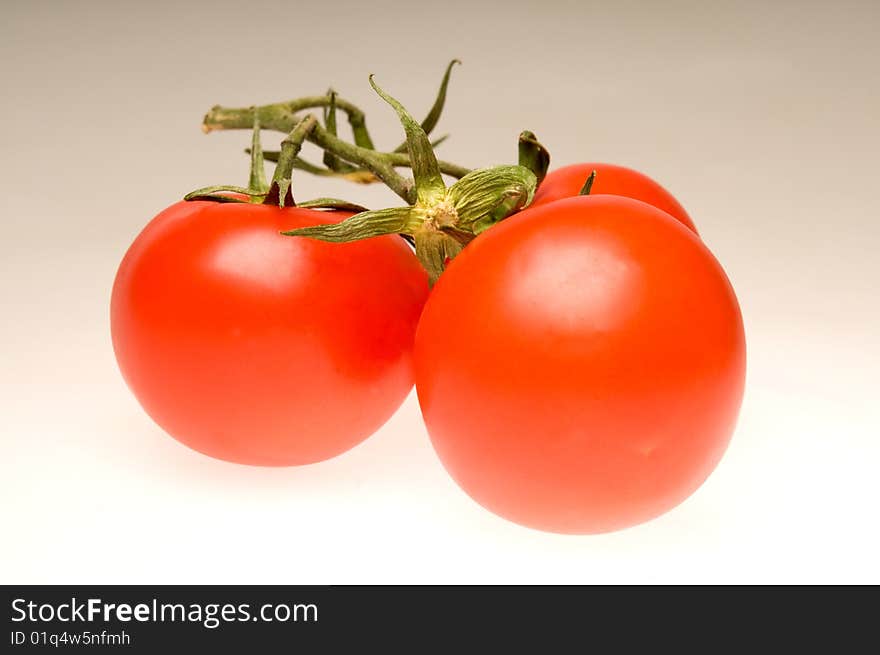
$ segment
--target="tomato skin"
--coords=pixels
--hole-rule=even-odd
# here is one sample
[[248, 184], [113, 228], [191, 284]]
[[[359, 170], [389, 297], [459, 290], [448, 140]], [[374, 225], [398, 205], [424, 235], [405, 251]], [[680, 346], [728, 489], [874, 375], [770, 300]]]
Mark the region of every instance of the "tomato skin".
[[560, 533], [600, 533], [624, 528], [654, 518], [680, 503], [702, 483], [720, 460], [734, 428], [744, 389], [745, 345], [740, 307], [723, 270], [699, 238], [663, 212], [640, 201], [607, 195], [570, 198], [521, 212], [478, 236], [450, 265], [432, 291], [418, 327], [415, 346], [416, 386], [425, 422], [434, 447], [446, 469], [469, 495], [493, 512], [525, 526]]
[[668, 213], [694, 232], [698, 233], [692, 220], [686, 211], [672, 194], [651, 178], [633, 169], [608, 163], [581, 163], [560, 168], [548, 173], [537, 190], [531, 207], [537, 207], [560, 199], [578, 196], [585, 182], [594, 169], [597, 174], [589, 195], [609, 194], [621, 196], [643, 201]]
[[280, 235], [279, 231], [344, 219], [349, 213], [197, 201], [174, 204], [154, 218], [134, 241], [119, 267], [111, 297], [111, 330], [114, 349], [122, 375], [148, 414], [172, 436], [197, 451], [228, 461], [258, 465], [294, 465], [321, 461], [345, 451], [369, 436], [393, 414], [413, 384], [412, 349], [415, 328], [428, 292], [427, 278], [407, 244], [392, 235], [344, 245]]

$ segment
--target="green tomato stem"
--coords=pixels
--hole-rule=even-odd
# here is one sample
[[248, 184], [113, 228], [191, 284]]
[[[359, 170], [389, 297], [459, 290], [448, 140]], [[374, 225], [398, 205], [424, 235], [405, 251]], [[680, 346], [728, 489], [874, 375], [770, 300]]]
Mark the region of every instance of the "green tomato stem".
[[[367, 169], [408, 203], [413, 205], [416, 197], [413, 181], [405, 178], [396, 172], [393, 165], [383, 154], [371, 149], [349, 143], [335, 136], [315, 122], [307, 135], [306, 139], [324, 149], [330, 151], [345, 161]], [[242, 129], [252, 126], [255, 114], [263, 126], [269, 129], [289, 132], [302, 120], [290, 110], [292, 103], [280, 103], [254, 108], [225, 108], [216, 106], [205, 116], [202, 129], [206, 132], [225, 129]], [[310, 102], [316, 98], [308, 98], [301, 101], [304, 105], [306, 100]], [[341, 108], [343, 101], [337, 101], [337, 105]]]
[[312, 115], [308, 115], [296, 125], [282, 143], [282, 147], [270, 187], [262, 204], [270, 204], [282, 207], [296, 205], [291, 190], [291, 178], [293, 167], [293, 163], [299, 152], [305, 139], [317, 126], [317, 119]]
[[328, 95], [320, 96], [309, 96], [278, 104], [285, 106], [290, 113], [294, 113], [306, 110], [333, 105], [347, 114], [354, 138], [355, 145], [372, 150], [376, 149], [366, 126], [365, 114], [361, 109], [352, 103], [335, 94], [332, 98]]
[[[409, 204], [415, 203], [414, 182], [404, 178], [394, 171], [394, 167], [413, 165], [409, 152], [377, 153], [366, 129], [364, 111], [332, 91], [324, 96], [309, 96], [290, 101], [249, 108], [230, 108], [214, 106], [203, 119], [204, 132], [228, 129], [243, 129], [252, 127], [255, 119], [267, 129], [283, 132], [291, 131], [300, 119], [296, 112], [309, 108], [322, 107], [326, 109], [327, 129], [316, 126], [306, 139], [325, 149], [325, 163], [331, 164], [326, 170], [301, 160], [295, 160], [294, 167], [316, 174], [337, 176], [363, 183], [381, 180]], [[448, 65], [436, 100], [423, 124], [431, 130], [436, 125], [445, 102], [451, 69], [457, 60]], [[335, 108], [346, 112], [355, 135], [354, 145], [339, 139], [336, 133]], [[464, 177], [471, 169], [448, 162], [438, 162], [441, 172], [456, 178]], [[361, 171], [341, 164], [340, 160], [356, 165]], [[434, 146], [445, 140], [445, 136], [435, 141]]]
[[[335, 171], [318, 166], [298, 156], [294, 164], [295, 168], [320, 176], [345, 178], [355, 182], [364, 183], [372, 183], [380, 180], [368, 171], [361, 169], [356, 169], [349, 171]], [[442, 173], [451, 177], [459, 179], [470, 173], [471, 169], [446, 161], [438, 160], [438, 164]], [[409, 153], [392, 153], [377, 153], [386, 158], [393, 167], [410, 167]], [[280, 151], [264, 151], [265, 161], [277, 161]], [[438, 141], [443, 141], [447, 137], [441, 137]], [[250, 148], [244, 152], [250, 153]], [[436, 140], [432, 145], [436, 146]]]
[[331, 134], [317, 125], [310, 135], [309, 140], [324, 149], [332, 152], [347, 162], [363, 167], [370, 171], [390, 188], [408, 204], [414, 204], [416, 197], [415, 186], [413, 180], [405, 178], [396, 171], [391, 161], [380, 153], [348, 143]]
[[264, 160], [260, 136], [261, 129], [258, 115], [254, 112], [251, 153], [251, 162], [249, 180], [249, 189], [259, 194], [265, 194], [269, 191], [269, 186], [266, 180]]

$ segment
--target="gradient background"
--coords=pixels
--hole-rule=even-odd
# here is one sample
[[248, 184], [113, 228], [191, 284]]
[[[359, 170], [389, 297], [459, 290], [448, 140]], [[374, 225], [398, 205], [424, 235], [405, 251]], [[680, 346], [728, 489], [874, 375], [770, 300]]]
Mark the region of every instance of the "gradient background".
[[[534, 2], [474, 3], [334, 2], [4, 2], [0, 24], [0, 72], [3, 90], [0, 219], [0, 522], [0, 583], [719, 582], [880, 582], [878, 345], [880, 220], [876, 199], [880, 153], [880, 4], [873, 2]], [[454, 71], [447, 109], [436, 134], [452, 132], [442, 156], [472, 166], [514, 161], [518, 131], [532, 128], [550, 148], [556, 165], [593, 159], [631, 165], [652, 175], [677, 195], [728, 272], [742, 304], [749, 348], [748, 385], [739, 426], [726, 457], [709, 481], [679, 508], [646, 525], [606, 536], [566, 537], [530, 531], [495, 517], [471, 501], [447, 476], [430, 448], [413, 395], [381, 432], [351, 452], [318, 466], [271, 470], [230, 465], [193, 453], [162, 433], [139, 408], [116, 369], [109, 336], [108, 297], [117, 264], [136, 233], [159, 210], [200, 185], [246, 182], [245, 133], [201, 134], [200, 118], [212, 104], [250, 105], [321, 92], [331, 85], [366, 109], [379, 147], [396, 145], [402, 136], [394, 115], [368, 88], [369, 72], [418, 116], [427, 111], [446, 62], [455, 56], [465, 63]], [[300, 176], [295, 181], [297, 196], [342, 195], [376, 207], [397, 202], [389, 191]]]

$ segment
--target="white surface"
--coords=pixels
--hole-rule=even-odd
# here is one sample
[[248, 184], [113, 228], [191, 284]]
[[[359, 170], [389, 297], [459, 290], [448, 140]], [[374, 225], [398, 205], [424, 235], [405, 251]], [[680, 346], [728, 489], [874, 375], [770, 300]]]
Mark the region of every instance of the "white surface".
[[[393, 2], [346, 11], [338, 6], [306, 9], [316, 26], [333, 19], [343, 36], [362, 28], [397, 45], [354, 53], [352, 45], [320, 57], [316, 29], [298, 30], [290, 3], [283, 3], [285, 21], [267, 19], [250, 33], [238, 7], [112, 3], [21, 3], [5, 9], [0, 52], [4, 88], [0, 265], [0, 522], [0, 583], [93, 583], [880, 582], [878, 355], [878, 224], [875, 194], [879, 59], [872, 31], [880, 16], [874, 2], [834, 9], [739, 3], [711, 8], [690, 4], [570, 3], [559, 0], [534, 8], [511, 1], [465, 20], [449, 16], [416, 33], [414, 23], [426, 15], [393, 18]], [[110, 347], [107, 304], [115, 267], [135, 233], [158, 210], [196, 186], [244, 180], [246, 134], [200, 135], [198, 119], [215, 102], [244, 105], [323, 91], [329, 83], [367, 108], [376, 140], [386, 145], [400, 140], [393, 114], [368, 92], [369, 71], [419, 114], [427, 107], [446, 60], [454, 55], [466, 61], [454, 74], [447, 113], [438, 131], [454, 133], [442, 155], [464, 163], [485, 164], [512, 159], [517, 132], [529, 126], [550, 146], [557, 164], [593, 158], [637, 166], [662, 181], [679, 196], [731, 277], [743, 307], [749, 351], [748, 387], [739, 426], [729, 452], [707, 483], [679, 508], [643, 526], [604, 536], [568, 537], [530, 531], [493, 516], [467, 498], [444, 472], [429, 445], [413, 395], [382, 431], [338, 459], [304, 468], [266, 469], [229, 465], [188, 451], [151, 423], [121, 381]], [[378, 206], [391, 200], [389, 193], [299, 177], [300, 195], [345, 194]], [[267, 48], [290, 42], [289, 66], [276, 67]], [[248, 38], [267, 43], [255, 62]], [[527, 53], [516, 56], [516, 41], [529, 35]]]

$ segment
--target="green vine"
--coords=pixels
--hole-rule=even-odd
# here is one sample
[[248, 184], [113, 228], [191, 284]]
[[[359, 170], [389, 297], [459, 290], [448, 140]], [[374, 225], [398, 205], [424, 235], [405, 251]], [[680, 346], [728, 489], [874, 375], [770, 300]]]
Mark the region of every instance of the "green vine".
[[[459, 62], [453, 59], [446, 69], [435, 101], [424, 120], [417, 123], [400, 102], [378, 86], [370, 75], [369, 81], [374, 91], [396, 112], [407, 139], [392, 151], [377, 151], [366, 125], [365, 112], [330, 89], [326, 94], [266, 105], [235, 108], [216, 105], [203, 117], [204, 132], [238, 129], [253, 129], [249, 187], [219, 186], [207, 187], [188, 194], [186, 200], [213, 200], [219, 202], [259, 202], [284, 208], [295, 206], [291, 177], [294, 169], [318, 175], [338, 177], [359, 183], [383, 182], [407, 204], [403, 206], [370, 211], [346, 200], [323, 198], [300, 203], [299, 207], [344, 209], [358, 213], [342, 222], [301, 228], [283, 234], [342, 243], [389, 234], [399, 234], [412, 243], [433, 284], [450, 261], [478, 234], [528, 205], [549, 167], [550, 155], [532, 132], [523, 131], [518, 138], [518, 164], [472, 169], [437, 159], [433, 149], [447, 137], [431, 140], [428, 135], [437, 125], [445, 103], [452, 68]], [[263, 151], [260, 141], [261, 128], [286, 133], [280, 151]], [[299, 156], [303, 145], [307, 141], [323, 149], [322, 167]], [[345, 112], [352, 130], [353, 143], [339, 137], [337, 112]], [[267, 184], [263, 168], [265, 159], [277, 162], [272, 180]], [[396, 169], [410, 168], [413, 178], [407, 178]], [[312, 113], [302, 113], [321, 108], [322, 122]], [[447, 188], [443, 175], [454, 178], [456, 182]]]

